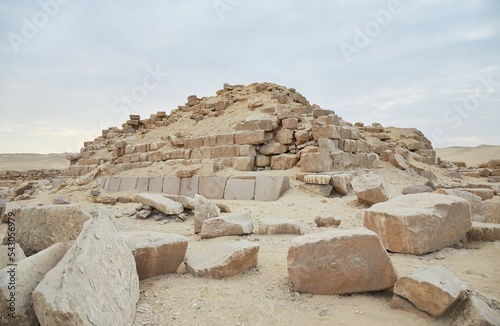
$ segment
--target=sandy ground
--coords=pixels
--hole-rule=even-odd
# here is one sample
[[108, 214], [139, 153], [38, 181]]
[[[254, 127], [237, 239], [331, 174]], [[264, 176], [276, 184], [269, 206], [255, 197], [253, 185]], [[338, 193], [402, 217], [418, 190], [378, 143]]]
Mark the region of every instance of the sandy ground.
[[453, 161], [460, 161], [465, 162], [468, 166], [472, 166], [478, 164], [489, 161], [491, 159], [500, 159], [500, 146], [488, 145], [482, 145], [477, 147], [455, 147], [441, 148], [435, 149], [438, 156], [444, 160]]
[[[143, 220], [127, 217], [125, 213], [135, 209], [137, 204], [119, 204], [109, 207], [119, 230], [146, 230], [182, 234], [189, 238], [188, 252], [195, 252], [209, 244], [245, 239], [258, 243], [260, 247], [258, 268], [228, 279], [214, 280], [194, 277], [189, 274], [172, 274], [141, 281], [140, 285], [141, 293], [134, 325], [364, 325], [420, 325], [439, 324], [443, 322], [405, 312], [390, 309], [388, 305], [391, 295], [388, 291], [375, 293], [335, 296], [301, 294], [294, 292], [287, 276], [287, 252], [294, 236], [289, 235], [275, 236], [265, 236], [256, 234], [240, 237], [226, 237], [202, 241], [198, 235], [194, 235], [192, 217], [183, 223], [177, 222], [161, 223], [151, 219]], [[434, 265], [445, 265], [470, 287], [488, 296], [500, 299], [500, 262], [498, 258], [500, 242], [468, 244], [465, 249], [448, 248], [422, 256], [389, 254], [400, 276], [409, 274], [423, 267]], [[356, 215], [364, 206], [358, 203], [354, 195], [342, 197], [327, 198], [302, 192], [299, 188], [300, 183], [291, 177], [291, 188], [276, 202], [240, 201], [216, 201], [228, 205], [233, 212], [250, 212], [256, 229], [260, 218], [267, 217], [287, 217], [301, 222], [306, 233], [320, 232], [324, 230], [316, 227], [313, 221], [316, 216], [336, 213], [342, 216], [341, 229], [361, 226], [362, 222]], [[409, 176], [381, 161], [380, 167], [374, 171], [384, 177], [390, 198], [399, 195], [402, 188], [408, 185], [425, 183], [425, 178]], [[20, 203], [25, 204], [50, 204], [57, 195], [68, 195], [74, 203], [85, 202], [90, 189], [98, 189], [98, 182], [82, 187], [69, 187], [56, 191], [47, 191], [39, 194], [36, 199]], [[449, 181], [438, 167], [429, 167], [444, 181]], [[285, 171], [290, 176], [296, 175], [298, 169]], [[0, 226], [0, 232], [5, 232], [5, 224]], [[276, 171], [266, 171], [265, 173], [279, 173]]]
[[64, 169], [69, 167], [69, 161], [66, 160], [66, 154], [0, 154], [0, 170], [6, 170], [23, 171], [35, 169]]

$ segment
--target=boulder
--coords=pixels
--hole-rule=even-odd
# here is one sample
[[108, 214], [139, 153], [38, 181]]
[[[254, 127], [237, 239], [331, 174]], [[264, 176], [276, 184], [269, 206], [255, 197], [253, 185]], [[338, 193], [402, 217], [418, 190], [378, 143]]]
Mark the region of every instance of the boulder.
[[429, 193], [434, 191], [433, 188], [430, 187], [426, 185], [413, 185], [411, 186], [405, 187], [402, 191], [403, 194], [405, 195], [412, 194], [416, 194], [429, 192]]
[[[49, 205], [45, 206], [27, 207], [21, 209], [15, 220], [16, 236], [16, 241], [23, 249], [28, 256], [41, 251], [59, 242], [64, 242], [70, 240], [75, 240], [81, 232], [84, 223], [91, 218], [93, 208], [89, 207], [82, 207], [74, 205]], [[4, 237], [4, 243], [7, 244], [7, 237]]]
[[213, 218], [210, 218], [203, 221], [200, 234], [202, 239], [219, 237], [226, 236], [233, 236], [249, 234], [253, 233], [253, 222], [251, 218], [250, 213], [239, 214], [235, 214], [225, 215]]
[[224, 193], [224, 200], [250, 200], [254, 199], [256, 184], [256, 179], [247, 179], [232, 178], [228, 179]]
[[331, 176], [333, 188], [335, 192], [341, 195], [345, 195], [349, 194], [352, 190], [351, 181], [352, 183], [353, 177], [351, 174], [339, 174]]
[[185, 210], [182, 204], [173, 200], [167, 198], [159, 194], [153, 194], [141, 193], [136, 196], [136, 201], [145, 205], [153, 207], [159, 211], [167, 215], [173, 215], [182, 213]]
[[163, 195], [163, 197], [170, 199], [181, 204], [182, 204], [183, 208], [186, 209], [193, 210], [194, 208], [194, 198], [186, 196], [180, 195]]
[[351, 183], [354, 191], [359, 201], [366, 204], [371, 205], [382, 202], [386, 201], [388, 198], [383, 184], [384, 180], [382, 177], [375, 174], [368, 174], [353, 178], [353, 180]]
[[435, 251], [454, 244], [465, 238], [466, 234], [471, 229], [470, 206], [466, 200], [455, 196], [447, 196], [431, 193], [400, 196], [383, 203], [379, 203], [364, 211], [364, 226], [377, 233], [386, 249], [393, 252], [421, 255], [430, 252]]
[[255, 183], [255, 200], [262, 201], [273, 201], [277, 200], [282, 196], [284, 192], [288, 190], [290, 186], [289, 178], [285, 176], [273, 176], [257, 175]]
[[120, 234], [124, 239], [127, 245], [131, 250], [135, 260], [138, 275], [140, 280], [171, 273], [175, 273], [177, 269], [184, 260], [188, 244], [188, 239], [182, 235], [156, 232], [146, 231], [132, 231], [128, 232], [121, 232]]
[[444, 189], [440, 188], [435, 191], [436, 193], [441, 194], [456, 196], [464, 199], [469, 202], [471, 208], [471, 212], [472, 216], [476, 215], [483, 216], [485, 212], [485, 205], [480, 197], [472, 193], [460, 190], [454, 189]]
[[286, 234], [296, 234], [300, 235], [304, 233], [299, 222], [298, 221], [284, 218], [261, 218], [259, 222], [259, 234], [267, 235]]
[[200, 195], [195, 195], [194, 223], [195, 234], [200, 233], [204, 220], [220, 216], [220, 210], [217, 205], [216, 205], [204, 197]]
[[394, 166], [402, 170], [406, 170], [409, 168], [408, 165], [403, 157], [404, 156], [402, 156], [398, 154], [393, 154], [389, 160], [390, 163]]
[[134, 258], [126, 243], [117, 231], [107, 212], [100, 211], [99, 216], [88, 221], [73, 245], [58, 264], [51, 270], [47, 274], [34, 290], [32, 297], [36, 315], [41, 325], [132, 325], [136, 311], [136, 304], [139, 298], [139, 282]]
[[326, 295], [330, 295], [377, 291], [389, 288], [396, 282], [397, 276], [389, 257], [382, 245], [377, 235], [373, 232], [364, 228], [357, 228], [348, 230], [336, 229], [325, 232], [307, 235], [295, 238], [288, 252], [288, 274], [296, 290], [301, 292]]
[[11, 298], [12, 289], [8, 289], [11, 267], [6, 267], [0, 270], [0, 324], [7, 326], [24, 326], [39, 325], [36, 317], [32, 299], [32, 293], [41, 280], [44, 278], [45, 274], [51, 270], [63, 257], [73, 242], [67, 242], [65, 243], [58, 243], [38, 253], [18, 262], [15, 268], [15, 313], [13, 318], [8, 314], [12, 312], [9, 308], [8, 302]]
[[314, 221], [318, 227], [336, 227], [340, 225], [341, 223], [341, 217], [336, 214], [332, 215], [334, 216], [317, 216]]
[[490, 189], [484, 188], [460, 188], [459, 190], [465, 191], [476, 195], [480, 197], [483, 201], [486, 200], [494, 198], [494, 191]]
[[452, 322], [448, 325], [455, 326], [473, 325], [492, 326], [500, 325], [500, 309], [491, 307], [477, 295], [474, 293], [467, 293], [464, 299], [459, 302], [451, 315]]
[[401, 278], [394, 284], [394, 293], [406, 299], [419, 309], [426, 312], [435, 317], [439, 317], [451, 306], [456, 302], [467, 288], [467, 285], [459, 279], [445, 267], [436, 265], [410, 275]]
[[4, 211], [1, 216], [1, 222], [4, 223], [8, 223], [9, 217], [9, 213], [11, 213], [11, 217], [14, 218], [20, 214], [20, 211], [22, 207], [16, 202], [6, 202], [5, 205]]
[[26, 256], [24, 252], [17, 242], [10, 245], [4, 245], [0, 246], [0, 269], [6, 268], [9, 263], [10, 263], [14, 264], [25, 258], [26, 258]]
[[473, 221], [471, 230], [468, 231], [467, 236], [468, 241], [490, 241], [488, 242], [500, 241], [500, 224], [488, 223], [477, 222]]
[[244, 240], [229, 242], [216, 245], [211, 245], [200, 251], [187, 255], [186, 266], [188, 271], [197, 277], [220, 278], [229, 277], [240, 273], [257, 266], [259, 246], [257, 244]]

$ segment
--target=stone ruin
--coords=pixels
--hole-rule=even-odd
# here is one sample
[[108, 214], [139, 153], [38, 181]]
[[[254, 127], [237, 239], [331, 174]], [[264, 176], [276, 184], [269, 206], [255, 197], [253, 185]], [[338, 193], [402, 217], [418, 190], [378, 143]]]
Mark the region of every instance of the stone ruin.
[[[224, 279], [259, 267], [260, 246], [256, 242], [232, 239], [211, 243], [208, 239], [258, 234], [264, 236], [293, 235], [287, 257], [287, 275], [295, 292], [322, 295], [335, 295], [387, 291], [392, 295], [390, 308], [408, 311], [434, 321], [457, 325], [469, 324], [500, 325], [500, 309], [497, 303], [472, 290], [444, 266], [433, 266], [408, 275], [398, 275], [388, 252], [419, 256], [461, 243], [464, 239], [486, 241], [500, 240], [500, 188], [497, 182], [462, 182], [449, 185], [439, 183], [433, 168], [446, 167], [451, 179], [458, 180], [462, 177], [493, 177], [500, 164], [491, 160], [482, 171], [464, 171], [455, 163], [441, 161], [424, 135], [416, 129], [385, 128], [379, 124], [348, 123], [334, 112], [311, 104], [296, 90], [269, 83], [257, 83], [246, 86], [225, 84], [215, 97], [203, 98], [189, 96], [186, 104], [167, 114], [161, 111], [144, 120], [134, 114], [121, 127], [103, 130], [102, 135], [84, 146], [79, 154], [67, 156], [70, 164], [67, 174], [77, 179], [69, 185], [63, 180], [42, 183], [26, 182], [13, 188], [11, 201], [0, 201], [3, 222], [9, 212], [16, 214], [18, 271], [24, 275], [18, 287], [18, 316], [14, 319], [8, 319], [7, 263], [3, 260], [7, 246], [0, 247], [0, 323], [5, 325], [132, 324], [139, 299], [139, 280], [177, 272], [187, 272], [196, 277]], [[240, 200], [277, 201], [291, 186], [290, 174], [265, 174], [273, 170], [292, 170], [303, 191], [327, 197], [353, 196], [362, 208], [357, 215], [363, 227], [343, 229], [340, 215], [318, 216], [314, 221], [321, 232], [311, 232], [294, 218], [261, 218], [256, 222], [248, 212], [233, 212], [225, 205], [211, 200]], [[207, 243], [201, 251], [187, 252], [190, 240], [182, 235], [159, 232], [118, 230], [104, 206], [74, 204], [67, 198], [57, 197], [53, 205], [23, 207], [19, 202], [46, 190], [55, 192], [65, 187], [84, 188], [91, 195], [86, 199], [95, 204], [138, 203], [133, 216], [142, 219], [154, 216], [154, 220], [174, 219], [180, 222], [193, 220], [194, 236]], [[403, 188], [403, 195], [390, 198], [384, 178], [372, 171], [381, 166], [383, 160], [409, 177], [422, 176], [429, 181], [425, 184]], [[160, 165], [171, 167], [166, 174], [155, 168]], [[232, 169], [228, 176], [220, 173]]]

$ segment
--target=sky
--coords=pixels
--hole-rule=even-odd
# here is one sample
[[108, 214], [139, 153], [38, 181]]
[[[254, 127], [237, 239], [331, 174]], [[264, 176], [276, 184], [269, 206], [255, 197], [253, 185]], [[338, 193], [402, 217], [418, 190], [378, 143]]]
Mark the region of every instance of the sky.
[[93, 139], [110, 126], [121, 126], [131, 113], [147, 117], [158, 110], [169, 111], [185, 103], [188, 95], [211, 96], [226, 82], [232, 84], [249, 84], [255, 82], [271, 82], [295, 88], [311, 102], [333, 110], [348, 122], [381, 123], [385, 126], [414, 127], [420, 130], [438, 147], [500, 144], [500, 0], [459, 1], [371, 0], [348, 1], [314, 0], [214, 0], [152, 1], [0, 0], [0, 153], [45, 153], [78, 152], [84, 141]]

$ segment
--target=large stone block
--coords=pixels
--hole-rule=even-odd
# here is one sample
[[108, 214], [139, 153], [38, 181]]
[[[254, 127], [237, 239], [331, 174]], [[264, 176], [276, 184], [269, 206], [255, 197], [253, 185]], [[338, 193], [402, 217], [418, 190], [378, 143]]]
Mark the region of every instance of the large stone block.
[[[39, 206], [22, 208], [15, 220], [16, 237], [16, 241], [23, 249], [28, 256], [41, 251], [59, 242], [63, 242], [76, 239], [80, 233], [85, 222], [93, 217], [91, 215], [93, 208], [85, 208], [75, 205], [48, 205], [46, 206]], [[7, 237], [4, 237], [4, 244], [7, 244]]]
[[266, 132], [263, 130], [255, 130], [253, 131], [239, 131], [235, 133], [235, 143], [239, 145], [245, 144], [256, 145], [264, 143], [266, 140]]
[[401, 278], [394, 284], [394, 293], [408, 300], [419, 309], [426, 312], [435, 317], [439, 317], [450, 307], [456, 302], [467, 288], [467, 285], [459, 279], [445, 267], [436, 265], [424, 270]]
[[306, 153], [301, 155], [300, 164], [301, 172], [327, 172], [332, 171], [334, 166], [334, 162], [330, 154], [326, 152], [320, 152], [318, 153]]
[[199, 182], [199, 194], [203, 196], [208, 199], [224, 199], [224, 192], [227, 180], [227, 177], [209, 176], [211, 177], [200, 177]]
[[267, 235], [286, 234], [295, 234], [299, 235], [303, 234], [302, 227], [298, 221], [284, 218], [261, 218], [259, 222], [259, 234]]
[[253, 222], [251, 218], [250, 213], [239, 213], [233, 214], [225, 215], [213, 218], [205, 219], [202, 225], [200, 235], [202, 239], [228, 236], [234, 236], [250, 234], [253, 232]]
[[139, 282], [134, 258], [130, 250], [106, 213], [100, 212], [98, 217], [88, 221], [72, 247], [68, 251], [62, 259], [44, 278], [38, 285], [32, 295], [35, 312], [41, 325], [132, 325], [135, 315], [137, 302], [139, 298]]
[[136, 263], [137, 272], [140, 280], [171, 273], [175, 273], [180, 265], [184, 260], [186, 251], [188, 244], [188, 239], [182, 235], [147, 231], [132, 231], [128, 232], [121, 232], [120, 234], [124, 239], [126, 243], [132, 252]]
[[180, 190], [179, 194], [184, 196], [193, 197], [198, 193], [199, 183], [199, 178], [198, 176], [194, 176], [190, 178], [181, 178], [181, 181]]
[[208, 219], [220, 216], [220, 210], [217, 205], [216, 205], [204, 197], [200, 195], [196, 194], [194, 197], [194, 228], [195, 234], [200, 233], [202, 226], [203, 222]]
[[383, 203], [376, 204], [364, 211], [364, 226], [377, 233], [380, 237], [382, 242], [388, 251], [420, 255], [450, 246], [465, 238], [467, 232], [471, 229], [470, 206], [466, 200], [455, 196], [447, 196], [431, 193], [423, 193], [411, 195], [400, 196]]
[[389, 257], [382, 245], [377, 235], [373, 232], [364, 228], [357, 228], [348, 230], [338, 229], [325, 232], [307, 235], [295, 238], [288, 252], [288, 274], [296, 290], [300, 292], [327, 295], [345, 294], [383, 290], [392, 287], [397, 280], [397, 276]]
[[371, 205], [382, 202], [386, 201], [388, 198], [385, 191], [384, 184], [384, 180], [382, 177], [375, 174], [367, 174], [369, 175], [364, 175], [353, 178], [351, 184], [356, 195], [359, 201], [366, 204]]
[[500, 224], [500, 201], [496, 200], [486, 200], [485, 202], [484, 200], [485, 212], [485, 222], [490, 223], [495, 223]]
[[184, 210], [184, 206], [180, 203], [167, 198], [159, 194], [153, 194], [141, 193], [136, 196], [137, 203], [138, 202], [148, 206], [155, 208], [161, 212], [167, 215], [181, 214]]
[[272, 116], [267, 114], [258, 114], [249, 117], [242, 123], [237, 126], [237, 130], [260, 130], [271, 131], [277, 128], [278, 122], [276, 116]]
[[265, 155], [277, 155], [285, 153], [288, 149], [288, 146], [287, 146], [275, 141], [270, 141], [264, 145], [259, 149], [259, 153]]
[[472, 193], [460, 190], [454, 189], [439, 189], [434, 192], [440, 194], [451, 195], [459, 197], [464, 199], [469, 202], [471, 208], [471, 212], [472, 216], [476, 215], [479, 218], [483, 216], [485, 212], [485, 205], [480, 197]]
[[170, 195], [179, 195], [180, 192], [181, 180], [180, 178], [172, 176], [167, 176], [163, 178], [163, 182], [162, 193], [164, 193]]
[[149, 183], [150, 179], [147, 177], [139, 177], [137, 181], [136, 189], [140, 191], [148, 191], [149, 189]]
[[352, 191], [352, 188], [351, 183], [354, 177], [350, 174], [338, 174], [331, 177], [332, 181], [333, 188], [335, 192], [342, 195], [346, 195]]
[[114, 192], [119, 191], [121, 182], [122, 179], [120, 178], [114, 177], [116, 178], [111, 178], [109, 181], [109, 183], [106, 189], [107, 190], [111, 192]]
[[11, 300], [11, 294], [13, 289], [9, 289], [11, 267], [7, 267], [0, 270], [0, 324], [7, 326], [25, 326], [38, 325], [38, 322], [33, 305], [32, 297], [32, 293], [39, 283], [44, 277], [46, 273], [56, 266], [66, 253], [73, 242], [68, 242], [64, 243], [58, 243], [38, 253], [18, 262], [15, 268], [15, 303], [15, 311], [13, 319], [8, 313], [12, 313], [8, 300]]
[[255, 200], [262, 201], [273, 201], [277, 200], [282, 196], [284, 192], [288, 190], [290, 186], [289, 178], [285, 176], [273, 176], [257, 175], [255, 182]]
[[494, 198], [494, 192], [492, 189], [482, 188], [460, 188], [459, 190], [465, 191], [476, 195], [482, 198], [482, 200], [486, 200]]
[[238, 157], [234, 159], [233, 167], [235, 170], [242, 171], [253, 171], [255, 162], [255, 157], [251, 156], [246, 156], [248, 157]]
[[275, 170], [287, 170], [292, 168], [296, 166], [299, 160], [295, 154], [281, 154], [283, 155], [279, 155], [273, 156], [271, 158], [271, 168]]
[[244, 240], [223, 243], [222, 244], [207, 246], [204, 250], [187, 255], [186, 266], [189, 272], [199, 277], [218, 278], [226, 278], [243, 272], [249, 269], [257, 266], [259, 246], [257, 244]]
[[256, 179], [247, 179], [229, 178], [226, 183], [226, 187], [224, 193], [224, 200], [250, 200], [254, 199], [255, 190], [256, 186]]
[[139, 179], [135, 178], [122, 178], [119, 189], [119, 191], [131, 191], [136, 189], [137, 181]]
[[317, 140], [321, 138], [336, 139], [340, 139], [341, 137], [340, 132], [340, 128], [339, 126], [331, 125], [315, 125], [313, 126], [312, 127], [312, 135], [315, 140]]
[[458, 303], [452, 313], [451, 316], [452, 322], [448, 325], [455, 326], [473, 325], [488, 326], [495, 326], [500, 325], [500, 311], [497, 305], [492, 304], [493, 307], [491, 307], [476, 294], [472, 293], [467, 293], [465, 298]]
[[148, 191], [153, 192], [161, 193], [162, 192], [163, 184], [163, 177], [150, 177], [149, 180], [149, 184]]

